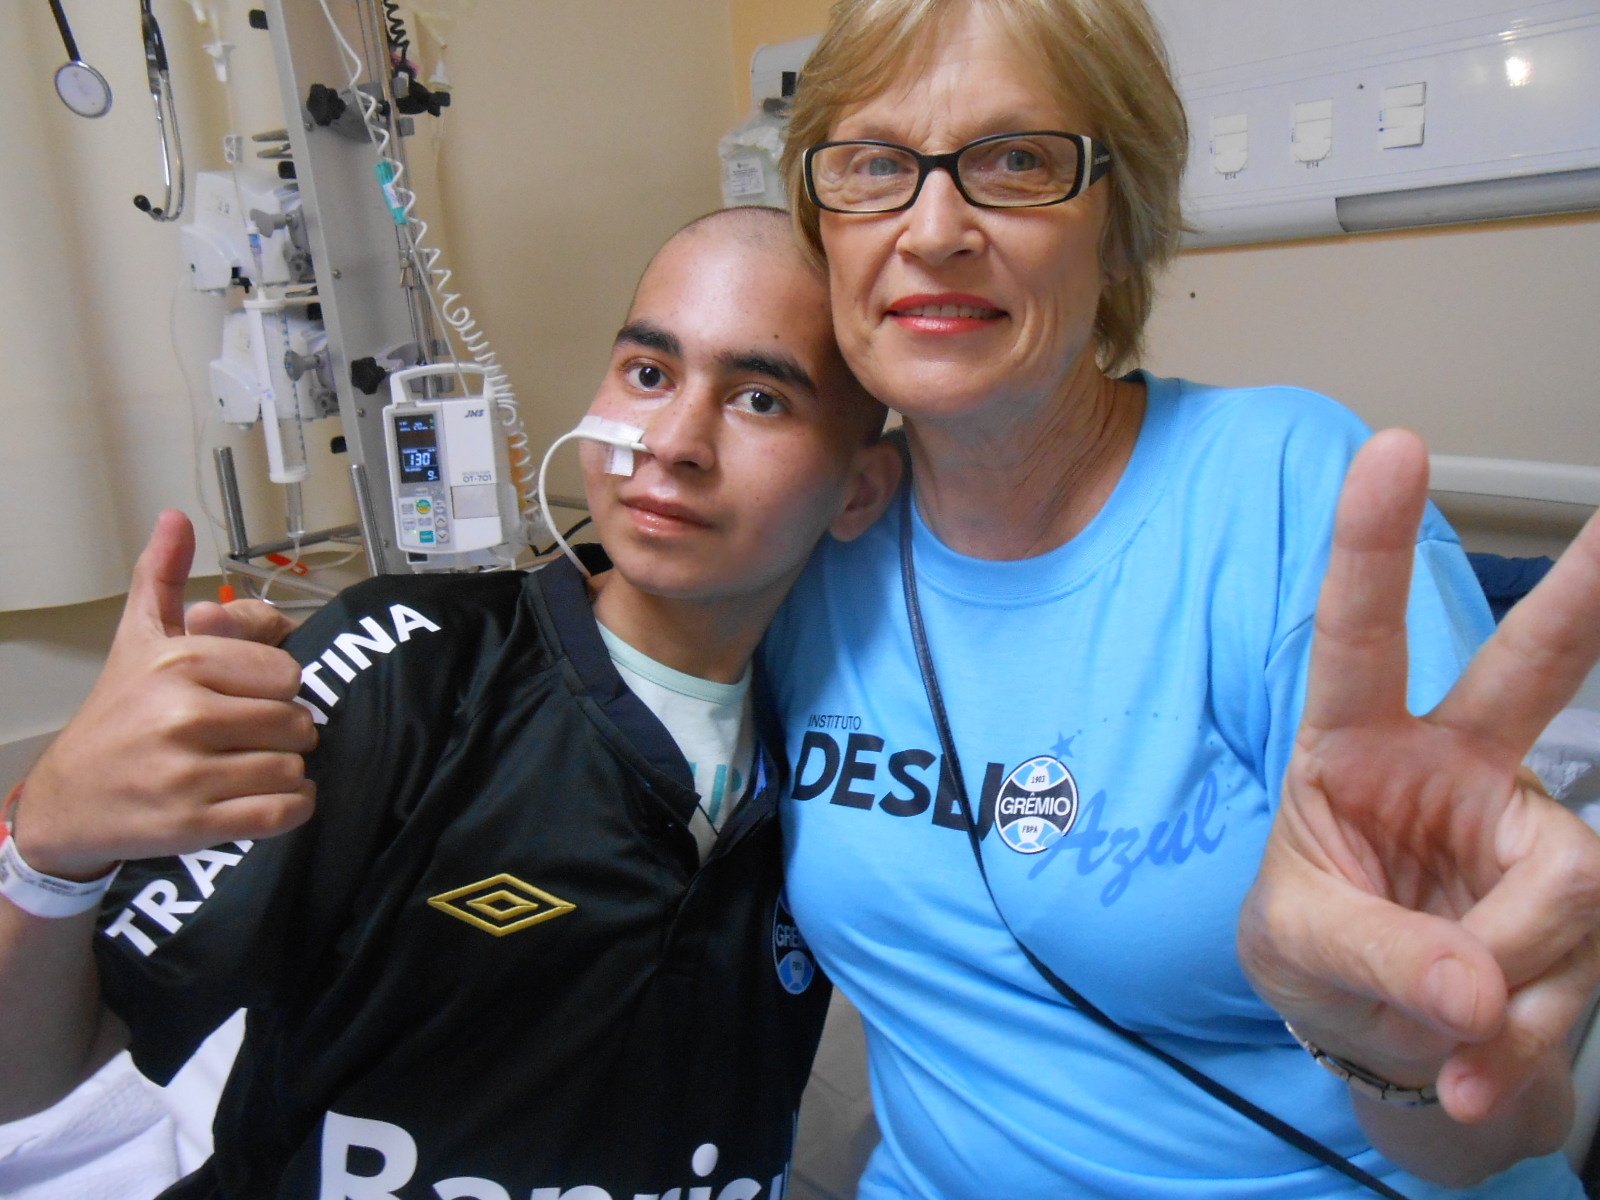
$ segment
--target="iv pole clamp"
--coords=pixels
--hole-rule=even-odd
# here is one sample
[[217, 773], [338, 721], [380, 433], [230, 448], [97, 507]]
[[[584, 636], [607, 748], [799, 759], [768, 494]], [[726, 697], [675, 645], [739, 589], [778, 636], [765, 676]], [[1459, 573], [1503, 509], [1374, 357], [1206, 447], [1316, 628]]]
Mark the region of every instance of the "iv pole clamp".
[[182, 147], [166, 52], [159, 25], [152, 11], [151, 0], [141, 0], [141, 26], [148, 81], [160, 136], [162, 165], [166, 194], [162, 205], [156, 208], [144, 193], [133, 197], [134, 206], [159, 222], [175, 221], [182, 215], [185, 199], [185, 176]]

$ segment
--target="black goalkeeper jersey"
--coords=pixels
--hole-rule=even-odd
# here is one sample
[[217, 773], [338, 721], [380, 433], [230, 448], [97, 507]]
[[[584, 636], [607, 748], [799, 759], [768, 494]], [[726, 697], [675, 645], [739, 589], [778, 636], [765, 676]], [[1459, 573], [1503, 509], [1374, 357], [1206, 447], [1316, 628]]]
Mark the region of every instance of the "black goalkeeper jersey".
[[[235, 1008], [249, 1009], [245, 1041], [217, 1112], [214, 1159], [167, 1196], [427, 1200], [632, 1200], [673, 1195], [718, 1200], [775, 1200], [783, 1193], [796, 1112], [826, 1011], [828, 989], [782, 903], [779, 828], [780, 765], [762, 748], [751, 787], [702, 866], [687, 822], [698, 801], [686, 761], [664, 728], [614, 672], [577, 569], [560, 560], [530, 574], [377, 578], [341, 594], [290, 639], [322, 740], [307, 765], [319, 788], [315, 817], [286, 836], [125, 866], [104, 904], [96, 946], [106, 999], [133, 1031], [132, 1053], [143, 1071], [163, 1083]], [[763, 728], [762, 747], [783, 743]]]

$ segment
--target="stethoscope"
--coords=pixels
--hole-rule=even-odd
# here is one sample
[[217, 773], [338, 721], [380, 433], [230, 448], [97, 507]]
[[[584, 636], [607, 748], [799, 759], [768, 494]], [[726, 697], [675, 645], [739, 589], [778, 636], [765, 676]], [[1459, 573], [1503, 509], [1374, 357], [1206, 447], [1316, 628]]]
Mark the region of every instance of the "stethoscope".
[[[132, 198], [135, 206], [159, 222], [179, 219], [185, 203], [185, 177], [182, 148], [166, 52], [158, 23], [151, 9], [151, 0], [141, 0], [141, 29], [148, 81], [161, 141], [162, 166], [166, 192], [162, 206], [156, 207], [143, 193]], [[103, 74], [82, 60], [60, 1], [48, 0], [69, 60], [56, 71], [55, 84], [59, 96], [71, 111], [86, 118], [98, 118], [109, 112], [113, 94]]]
[[141, 0], [142, 34], [148, 81], [161, 140], [162, 167], [166, 193], [163, 204], [156, 208], [143, 193], [133, 198], [134, 206], [158, 221], [175, 221], [182, 215], [185, 199], [185, 177], [182, 148], [166, 53], [159, 25], [151, 9], [151, 0]]

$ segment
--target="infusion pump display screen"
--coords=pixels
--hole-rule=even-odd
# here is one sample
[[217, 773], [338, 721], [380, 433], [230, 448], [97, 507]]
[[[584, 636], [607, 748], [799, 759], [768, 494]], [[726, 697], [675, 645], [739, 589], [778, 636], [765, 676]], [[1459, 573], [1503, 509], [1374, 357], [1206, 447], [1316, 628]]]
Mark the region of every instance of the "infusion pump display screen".
[[436, 482], [441, 479], [439, 446], [435, 415], [431, 414], [397, 415], [393, 418], [397, 452], [399, 460], [399, 479], [402, 484]]

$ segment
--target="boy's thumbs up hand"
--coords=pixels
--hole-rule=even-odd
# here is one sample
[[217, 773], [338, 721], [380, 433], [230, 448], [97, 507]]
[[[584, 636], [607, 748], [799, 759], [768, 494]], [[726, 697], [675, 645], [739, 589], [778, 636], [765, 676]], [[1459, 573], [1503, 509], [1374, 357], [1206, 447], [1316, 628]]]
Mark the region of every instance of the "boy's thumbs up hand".
[[317, 744], [310, 712], [292, 701], [300, 686], [300, 668], [288, 652], [244, 638], [281, 639], [289, 626], [250, 608], [208, 610], [195, 625], [208, 633], [186, 633], [182, 598], [195, 543], [189, 519], [171, 510], [163, 513], [135, 568], [127, 603], [102, 674], [81, 709], [29, 774], [13, 830], [18, 848], [34, 869], [68, 878], [96, 878], [120, 860], [182, 853], [237, 839], [271, 836], [304, 823], [313, 810], [314, 786], [305, 778], [303, 755]]

